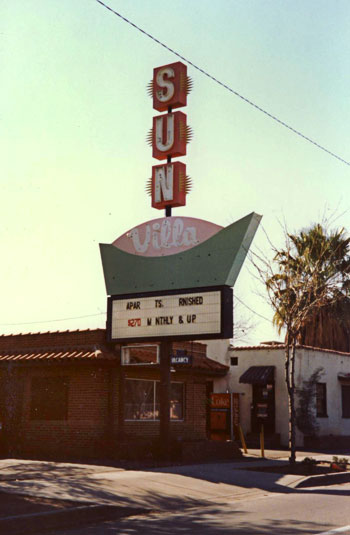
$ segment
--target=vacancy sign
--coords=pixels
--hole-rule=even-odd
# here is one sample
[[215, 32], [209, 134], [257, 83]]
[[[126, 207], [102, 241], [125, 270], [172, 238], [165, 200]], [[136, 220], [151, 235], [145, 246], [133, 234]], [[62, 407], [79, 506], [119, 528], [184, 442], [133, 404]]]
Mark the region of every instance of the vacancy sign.
[[232, 289], [225, 287], [220, 288], [178, 292], [149, 294], [141, 297], [137, 296], [126, 297], [114, 296], [109, 299], [109, 316], [108, 334], [110, 340], [121, 341], [135, 341], [139, 339], [158, 340], [165, 338], [198, 339], [216, 338], [221, 336], [230, 337], [232, 330]]

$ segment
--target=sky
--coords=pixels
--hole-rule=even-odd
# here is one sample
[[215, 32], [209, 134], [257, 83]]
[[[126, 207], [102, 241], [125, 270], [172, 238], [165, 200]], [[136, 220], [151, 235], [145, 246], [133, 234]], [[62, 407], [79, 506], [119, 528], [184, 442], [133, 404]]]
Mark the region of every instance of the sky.
[[[0, 334], [105, 327], [106, 295], [98, 244], [111, 242], [132, 227], [164, 214], [152, 208], [144, 187], [155, 162], [145, 139], [156, 113], [145, 89], [156, 67], [179, 60], [175, 56], [93, 0], [13, 0], [0, 6], [0, 171], [1, 189], [0, 242], [2, 250], [0, 266]], [[350, 3], [346, 0], [282, 0], [148, 0], [104, 0], [112, 8], [251, 101], [346, 160], [350, 161], [349, 137], [350, 129]], [[200, 218], [225, 226], [254, 211], [264, 217], [251, 247], [270, 255], [270, 242], [281, 247], [285, 227], [292, 233], [328, 217], [333, 227], [350, 228], [350, 167], [312, 145], [189, 66], [188, 71], [194, 83], [185, 112], [195, 135], [183, 160], [193, 181], [193, 191], [187, 196], [187, 206], [173, 210], [174, 215]], [[242, 344], [279, 339], [271, 323], [273, 314], [251, 263], [247, 259], [234, 289], [239, 301], [234, 314], [246, 334]]]

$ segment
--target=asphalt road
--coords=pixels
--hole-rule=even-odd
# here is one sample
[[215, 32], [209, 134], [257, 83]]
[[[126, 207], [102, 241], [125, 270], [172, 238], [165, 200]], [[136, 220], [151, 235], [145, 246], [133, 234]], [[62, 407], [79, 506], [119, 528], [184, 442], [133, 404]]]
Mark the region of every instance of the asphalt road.
[[350, 535], [350, 484], [343, 485], [322, 487], [310, 489], [300, 489], [293, 493], [287, 493], [265, 492], [240, 498], [226, 498], [225, 502], [215, 503], [202, 507], [188, 508], [182, 511], [163, 512], [131, 517], [116, 521], [107, 521], [97, 524], [83, 526], [79, 529], [57, 530], [54, 535], [155, 535], [197, 534], [206, 535], [281, 535], [334, 534]]

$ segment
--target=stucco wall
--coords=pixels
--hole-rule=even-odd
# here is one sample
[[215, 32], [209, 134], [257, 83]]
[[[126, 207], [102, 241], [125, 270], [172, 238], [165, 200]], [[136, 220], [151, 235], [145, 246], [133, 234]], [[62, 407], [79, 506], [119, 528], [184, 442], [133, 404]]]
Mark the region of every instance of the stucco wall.
[[[228, 350], [221, 354], [220, 361], [226, 364], [230, 364], [230, 357], [238, 357], [238, 365], [230, 366], [230, 370], [226, 377], [215, 380], [214, 385], [214, 392], [233, 392], [240, 393], [240, 416], [242, 428], [246, 435], [251, 429], [251, 420], [252, 386], [248, 384], [239, 384], [239, 378], [250, 366], [275, 366], [275, 419], [276, 433], [280, 434], [282, 445], [288, 445], [288, 398], [284, 375], [284, 348], [275, 349], [263, 347], [249, 349], [239, 348]], [[296, 354], [296, 388], [301, 388], [303, 384], [318, 367], [323, 367], [325, 372], [321, 380], [327, 384], [327, 405], [328, 417], [317, 418], [320, 436], [337, 435], [350, 436], [350, 419], [342, 418], [341, 386], [337, 376], [339, 372], [350, 373], [350, 355], [327, 351], [298, 348]], [[303, 434], [297, 431], [297, 446], [303, 446]]]
[[335, 435], [350, 436], [350, 418], [342, 418], [342, 404], [341, 385], [338, 379], [338, 373], [350, 373], [350, 354], [317, 350], [297, 349], [297, 366], [296, 371], [298, 386], [302, 386], [302, 380], [308, 379], [313, 372], [319, 367], [324, 368], [324, 374], [319, 381], [327, 384], [327, 417], [316, 418], [319, 426], [319, 435]]
[[207, 347], [207, 351], [206, 356], [216, 361], [229, 366], [229, 356], [230, 339], [225, 339], [221, 340], [206, 340], [205, 343]]
[[231, 357], [238, 357], [238, 365], [230, 367], [228, 375], [215, 381], [214, 388], [215, 392], [231, 392], [240, 393], [240, 418], [243, 431], [246, 435], [251, 429], [251, 418], [252, 386], [249, 384], [242, 384], [238, 382], [240, 377], [250, 366], [275, 366], [275, 391], [276, 409], [275, 417], [276, 433], [281, 433], [281, 443], [288, 443], [288, 413], [287, 392], [284, 380], [284, 357], [282, 351], [268, 349], [263, 349], [254, 350], [232, 350], [228, 351], [229, 362]]

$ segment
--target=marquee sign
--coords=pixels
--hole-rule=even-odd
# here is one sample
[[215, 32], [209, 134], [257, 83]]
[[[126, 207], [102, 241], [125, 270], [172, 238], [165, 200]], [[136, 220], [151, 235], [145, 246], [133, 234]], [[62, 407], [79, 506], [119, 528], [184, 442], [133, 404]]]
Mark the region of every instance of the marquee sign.
[[153, 117], [151, 129], [148, 136], [148, 141], [152, 148], [152, 155], [158, 162], [152, 168], [152, 176], [147, 183], [146, 190], [152, 198], [152, 207], [165, 210], [165, 216], [137, 225], [109, 244], [100, 244], [100, 249], [108, 298], [107, 328], [109, 340], [121, 342], [126, 341], [192, 340], [216, 338], [231, 338], [233, 333], [233, 303], [232, 290], [261, 219], [259, 215], [252, 213], [224, 228], [207, 221], [188, 217], [171, 217], [172, 208], [185, 205], [187, 194], [191, 187], [191, 179], [187, 176], [185, 162], [171, 160], [187, 155], [187, 147], [192, 135], [185, 113], [176, 109], [187, 105], [187, 96], [193, 84], [187, 74], [187, 66], [180, 62], [170, 64], [155, 68], [148, 90], [153, 100], [153, 107], [159, 114]]
[[227, 287], [219, 288], [206, 288], [199, 290], [185, 290], [178, 292], [172, 291], [161, 293], [157, 292], [141, 295], [114, 296], [108, 299], [108, 323], [107, 328], [109, 340], [122, 342], [127, 341], [173, 339], [195, 339], [228, 338], [232, 337], [233, 313], [233, 304], [232, 289]]

